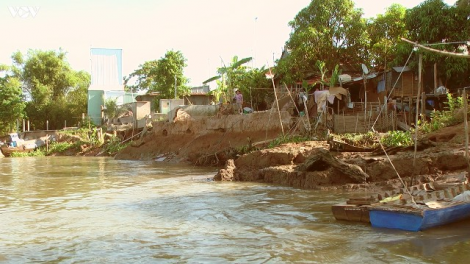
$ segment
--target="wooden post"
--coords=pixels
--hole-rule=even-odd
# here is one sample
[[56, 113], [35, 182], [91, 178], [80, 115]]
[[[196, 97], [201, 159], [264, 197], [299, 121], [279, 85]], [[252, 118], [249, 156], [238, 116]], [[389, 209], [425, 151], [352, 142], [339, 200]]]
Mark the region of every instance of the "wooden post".
[[426, 96], [424, 91], [423, 90], [421, 97], [421, 115], [424, 120], [426, 116], [425, 114], [426, 114], [425, 108], [426, 104], [425, 105], [426, 101]]
[[366, 127], [367, 123], [366, 125], [367, 119], [367, 89], [365, 75], [363, 75], [364, 91], [364, 127]]
[[437, 76], [437, 63], [434, 63], [434, 88], [433, 92], [435, 95], [438, 87]]
[[468, 147], [469, 143], [468, 126], [467, 115], [468, 107], [468, 103], [466, 90], [464, 87], [463, 91], [463, 95], [464, 113], [464, 119], [465, 137], [465, 155], [468, 163], [469, 158]]
[[[421, 82], [422, 64], [422, 53], [420, 53], [419, 56], [419, 60], [418, 85], [418, 90], [416, 102], [416, 111], [415, 130], [415, 136], [414, 153], [413, 164], [413, 168], [415, 168], [416, 158], [417, 147], [418, 135], [418, 130], [419, 110], [419, 99], [421, 91], [422, 81]], [[414, 176], [414, 172], [413, 170], [413, 174]]]
[[357, 129], [358, 123], [359, 114], [356, 114], [357, 118], [356, 119], [355, 129], [355, 133], [357, 133]]
[[271, 68], [269, 68], [270, 76], [272, 76], [271, 78], [273, 86], [274, 93], [277, 107], [279, 118], [280, 124], [281, 126], [282, 134], [284, 137], [284, 131], [282, 121], [279, 105], [278, 99], [276, 91], [276, 89], [274, 81], [274, 76], [271, 72]]
[[409, 109], [408, 114], [408, 119], [410, 123], [411, 126], [412, 123], [412, 115], [411, 111], [412, 105], [413, 96], [410, 96], [408, 100]]

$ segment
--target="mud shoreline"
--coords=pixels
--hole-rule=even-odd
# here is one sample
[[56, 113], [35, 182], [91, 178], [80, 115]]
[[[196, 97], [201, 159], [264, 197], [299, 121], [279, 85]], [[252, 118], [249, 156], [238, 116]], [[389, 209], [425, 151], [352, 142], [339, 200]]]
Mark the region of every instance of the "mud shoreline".
[[[181, 117], [173, 122], [163, 122], [154, 124], [151, 132], [144, 136], [139, 144], [127, 148], [116, 155], [115, 159], [146, 160], [154, 160], [159, 162], [183, 163], [204, 166], [215, 166], [221, 168], [218, 174], [214, 176], [214, 180], [229, 181], [253, 181], [307, 189], [340, 189], [353, 190], [368, 186], [386, 186], [392, 183], [401, 185], [397, 175], [406, 180], [413, 179], [414, 183], [433, 181], [448, 173], [466, 172], [468, 164], [465, 154], [463, 124], [446, 128], [434, 133], [428, 134], [424, 140], [430, 142], [427, 147], [417, 152], [415, 157], [414, 152], [408, 149], [398, 150], [394, 155], [376, 155], [369, 152], [340, 152], [330, 151], [326, 141], [308, 141], [300, 143], [290, 143], [267, 149], [265, 143], [276, 139], [281, 133], [281, 122], [271, 119], [269, 111], [257, 114], [226, 116], [207, 118], [195, 118], [188, 116]], [[290, 116], [285, 112], [282, 121], [283, 128], [292, 127]], [[238, 157], [235, 150], [249, 147], [255, 150]]]

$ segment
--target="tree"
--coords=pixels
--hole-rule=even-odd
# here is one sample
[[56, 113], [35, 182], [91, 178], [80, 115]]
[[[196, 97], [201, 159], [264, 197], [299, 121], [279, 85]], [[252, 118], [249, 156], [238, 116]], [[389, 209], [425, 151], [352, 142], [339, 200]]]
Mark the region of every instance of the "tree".
[[365, 59], [365, 49], [367, 41], [367, 36], [365, 20], [363, 19], [361, 10], [355, 9], [353, 1], [349, 0], [333, 0], [329, 1], [317, 0], [312, 0], [309, 6], [301, 10], [289, 24], [292, 28], [292, 32], [289, 39], [286, 44], [286, 49], [289, 54], [278, 62], [278, 72], [287, 80], [292, 81], [305, 79], [315, 71], [315, 65], [316, 61], [325, 61], [326, 67], [332, 69], [338, 64], [360, 65]]
[[[188, 79], [184, 76], [183, 71], [186, 66], [186, 60], [180, 51], [167, 51], [165, 55], [158, 60], [154, 60], [145, 62], [136, 70], [127, 77], [124, 78], [124, 83], [127, 88], [134, 92], [140, 91], [155, 92], [159, 93], [154, 104], [157, 109], [159, 104], [159, 99], [164, 99], [175, 98], [175, 83], [176, 85], [176, 97], [179, 97], [188, 93], [189, 89], [187, 86]], [[128, 84], [132, 78], [138, 78], [133, 86]]]
[[[70, 66], [66, 59], [66, 54], [63, 50], [53, 51], [29, 50], [25, 59], [20, 52], [15, 52], [12, 56], [13, 61], [12, 72], [21, 82], [26, 101], [26, 115], [31, 121], [33, 129], [43, 129], [47, 128], [46, 121], [49, 124], [48, 129], [54, 129], [62, 128], [66, 121], [69, 120], [69, 125], [79, 121], [82, 113], [86, 111], [86, 107], [87, 89], [91, 79], [89, 74], [84, 72], [75, 72]], [[66, 97], [70, 95], [70, 100]]]
[[215, 80], [222, 79], [222, 81], [218, 83], [218, 87], [216, 93], [225, 96], [225, 101], [230, 101], [233, 96], [233, 88], [237, 87], [233, 84], [236, 84], [238, 78], [245, 73], [246, 69], [244, 65], [252, 60], [252, 57], [249, 57], [238, 60], [238, 56], [234, 56], [231, 61], [230, 65], [221, 67], [217, 70], [218, 75], [210, 78], [202, 83], [206, 84]]
[[267, 79], [265, 74], [268, 70], [263, 67], [261, 68], [256, 68], [250, 69], [244, 73], [239, 74], [233, 84], [235, 87], [239, 88], [244, 95], [245, 100], [244, 101], [251, 104], [254, 109], [258, 111], [265, 110], [270, 106], [266, 103], [274, 101], [274, 95], [272, 91], [272, 84], [271, 80]]
[[456, 5], [458, 6], [456, 7], [462, 8], [466, 8], [470, 7], [470, 0], [457, 0]]
[[[469, 20], [470, 8], [463, 6], [455, 6], [449, 7], [441, 0], [427, 0], [416, 7], [407, 11], [406, 16], [406, 26], [409, 32], [409, 39], [418, 43], [432, 45], [432, 48], [454, 52], [459, 52], [462, 45], [468, 47], [467, 41], [470, 39], [470, 18]], [[459, 87], [468, 85], [470, 81], [468, 77], [470, 73], [470, 65], [468, 59], [443, 56], [439, 54], [419, 50], [423, 53], [423, 65], [433, 65], [437, 63], [439, 75], [448, 87]], [[410, 65], [416, 68], [416, 61]], [[411, 48], [408, 44], [408, 53]], [[401, 55], [404, 59], [404, 54]]]
[[[367, 28], [370, 39], [369, 46], [369, 60], [370, 65], [378, 70], [385, 70], [390, 69], [388, 65], [395, 61], [395, 56], [399, 48], [405, 44], [399, 39], [402, 37], [407, 37], [407, 33], [405, 21], [406, 8], [398, 4], [392, 4], [386, 11], [384, 15], [380, 14], [374, 19], [369, 20]], [[394, 62], [397, 64], [404, 63], [401, 61], [399, 62]]]
[[23, 118], [24, 114], [25, 104], [22, 97], [23, 97], [20, 80], [16, 77], [12, 76], [8, 73], [10, 68], [10, 67], [4, 65], [0, 65], [0, 72], [6, 76], [0, 78], [0, 133], [2, 134], [7, 133], [13, 131], [16, 125], [17, 120]]
[[66, 95], [67, 104], [67, 108], [69, 115], [71, 119], [69, 124], [75, 124], [79, 120], [81, 120], [81, 116], [83, 113], [87, 113], [88, 97], [88, 88], [91, 83], [91, 75], [87, 72], [83, 71], [75, 72], [74, 80], [72, 81], [76, 84], [72, 88]]
[[[164, 56], [158, 60], [147, 61], [140, 65], [138, 69], [133, 72], [127, 77], [124, 78], [125, 86], [134, 92], [147, 90], [149, 92], [159, 92], [162, 98], [174, 98], [175, 78], [176, 76], [177, 96], [184, 94], [186, 88], [187, 79], [183, 73], [184, 69], [187, 65], [186, 60], [180, 51], [167, 51]], [[132, 78], [138, 78], [133, 86], [128, 84]]]

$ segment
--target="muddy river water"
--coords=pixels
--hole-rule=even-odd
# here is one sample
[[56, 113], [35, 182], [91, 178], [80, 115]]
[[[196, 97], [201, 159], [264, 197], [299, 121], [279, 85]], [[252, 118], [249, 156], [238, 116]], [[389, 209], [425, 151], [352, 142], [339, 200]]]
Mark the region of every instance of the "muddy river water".
[[0, 263], [262, 263], [468, 263], [470, 256], [470, 220], [444, 227], [416, 233], [372, 228], [368, 225], [336, 221], [331, 214], [331, 205], [346, 199], [347, 193], [325, 191], [303, 190], [257, 183], [215, 182], [208, 180], [215, 175], [216, 169], [163, 164], [158, 162], [120, 161], [107, 158], [69, 157], [39, 157], [35, 158], [0, 158]]

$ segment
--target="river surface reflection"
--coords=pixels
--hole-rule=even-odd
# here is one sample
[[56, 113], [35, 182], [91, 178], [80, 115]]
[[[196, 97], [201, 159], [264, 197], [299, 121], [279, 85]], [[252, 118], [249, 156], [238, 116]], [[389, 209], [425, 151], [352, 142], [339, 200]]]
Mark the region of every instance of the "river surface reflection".
[[71, 157], [37, 157], [33, 158], [0, 158], [0, 263], [13, 263], [50, 262], [56, 263], [284, 263], [467, 263], [470, 258], [470, 220], [449, 226], [416, 233], [372, 228], [368, 225], [336, 221], [331, 214], [331, 205], [346, 199], [347, 193], [304, 190], [254, 183], [213, 182], [208, 180], [217, 173], [215, 169], [163, 164], [154, 162], [120, 161], [107, 158]]

